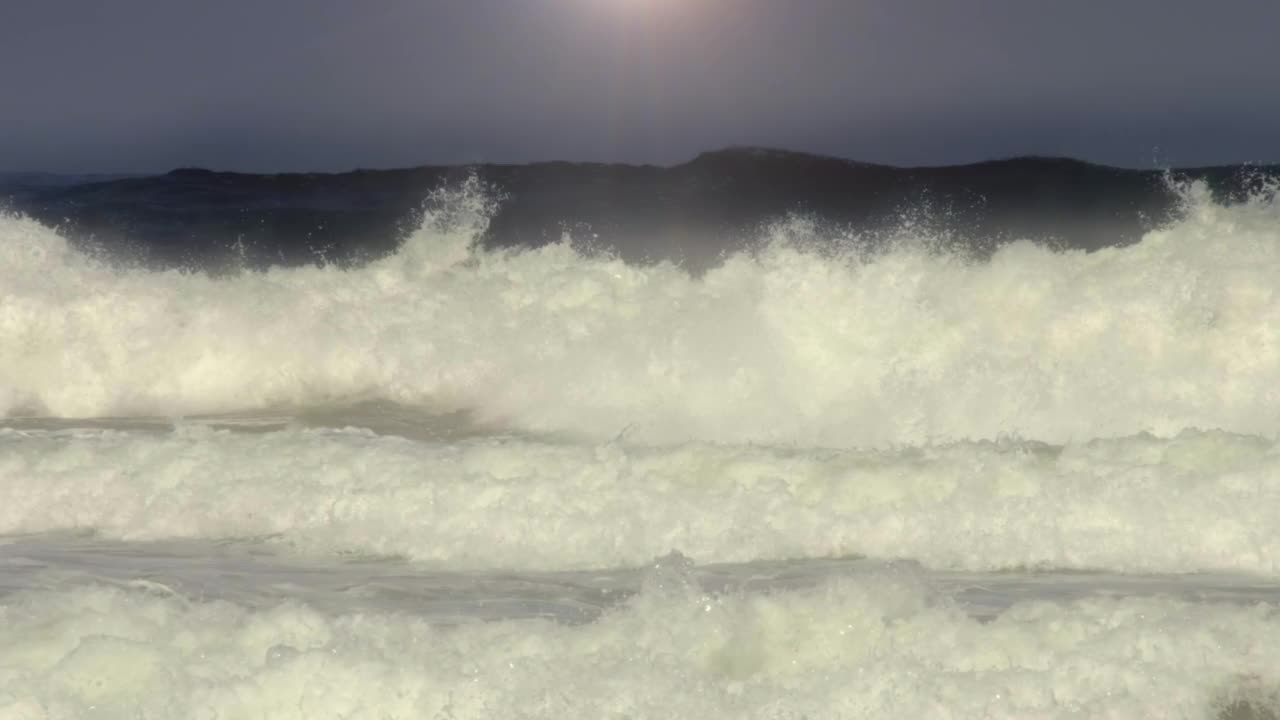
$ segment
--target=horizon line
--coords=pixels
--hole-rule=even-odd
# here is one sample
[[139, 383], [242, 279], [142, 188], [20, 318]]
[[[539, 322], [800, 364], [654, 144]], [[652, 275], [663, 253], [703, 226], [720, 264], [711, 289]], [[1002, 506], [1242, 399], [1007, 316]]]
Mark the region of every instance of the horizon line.
[[682, 167], [712, 156], [751, 153], [837, 162], [855, 166], [896, 170], [924, 170], [961, 168], [1022, 161], [1065, 162], [1105, 169], [1134, 172], [1168, 172], [1234, 168], [1280, 168], [1280, 161], [1247, 161], [1175, 166], [1138, 167], [1097, 162], [1066, 155], [1036, 154], [1010, 155], [959, 163], [925, 164], [895, 164], [863, 161], [843, 156], [766, 146], [746, 145], [728, 145], [717, 149], [702, 151], [685, 160], [668, 164], [617, 161], [548, 159], [517, 162], [486, 161], [482, 162], [424, 163], [403, 166], [365, 167], [358, 166], [342, 170], [300, 170], [266, 171], [225, 170], [199, 165], [182, 165], [161, 171], [113, 171], [67, 172], [35, 170], [0, 170], [0, 177], [29, 176], [60, 178], [100, 178], [105, 181], [134, 178], [157, 177], [184, 172], [204, 172], [223, 175], [270, 176], [288, 176], [341, 175], [377, 172], [402, 172], [433, 169], [460, 169], [485, 167], [512, 168], [552, 165], [670, 169]]

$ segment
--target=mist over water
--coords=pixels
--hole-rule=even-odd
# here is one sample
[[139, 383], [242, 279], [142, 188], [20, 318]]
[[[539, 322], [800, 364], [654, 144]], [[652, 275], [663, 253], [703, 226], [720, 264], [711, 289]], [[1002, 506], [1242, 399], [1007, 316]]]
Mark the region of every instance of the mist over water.
[[[619, 259], [577, 236], [537, 247], [494, 249], [482, 241], [500, 200], [476, 178], [439, 191], [395, 252], [359, 263], [191, 271], [147, 269], [87, 254], [57, 230], [20, 216], [0, 220], [0, 718], [355, 717], [1250, 717], [1277, 707], [1280, 573], [1280, 206], [1267, 188], [1227, 203], [1197, 182], [1182, 187], [1179, 217], [1130, 243], [1100, 237], [1092, 253], [1015, 240], [976, 254], [912, 225], [872, 244], [814, 217], [782, 216], [706, 269]], [[556, 582], [595, 610], [572, 623], [530, 612]], [[194, 567], [224, 567], [228, 592], [208, 598], [184, 589]], [[273, 575], [218, 554], [238, 546], [281, 563]], [[808, 573], [803, 585], [767, 583], [761, 562]], [[619, 572], [640, 579], [627, 593], [591, 594]], [[709, 563], [724, 563], [725, 588], [698, 581]], [[963, 593], [995, 597], [992, 610], [975, 616]], [[1195, 584], [1212, 572], [1231, 579], [1222, 593]], [[1189, 578], [1171, 595], [1150, 574]], [[460, 598], [444, 620], [434, 613], [446, 591]], [[885, 569], [846, 572], [854, 556]], [[86, 547], [81, 558], [61, 542], [69, 533]], [[395, 562], [379, 576], [352, 567]]]

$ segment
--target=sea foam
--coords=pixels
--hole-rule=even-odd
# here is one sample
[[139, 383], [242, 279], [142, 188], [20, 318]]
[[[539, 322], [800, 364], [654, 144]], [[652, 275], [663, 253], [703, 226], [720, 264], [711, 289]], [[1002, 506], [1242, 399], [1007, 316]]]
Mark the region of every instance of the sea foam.
[[967, 617], [908, 578], [872, 577], [827, 582], [811, 590], [755, 595], [707, 596], [676, 583], [658, 584], [593, 623], [573, 626], [533, 620], [440, 626], [408, 613], [323, 614], [290, 602], [256, 610], [225, 602], [186, 600], [152, 592], [86, 587], [56, 592], [31, 591], [3, 597], [0, 611], [0, 717], [36, 720], [64, 717], [129, 718], [486, 718], [490, 717], [913, 718], [1225, 717], [1226, 709], [1274, 712], [1280, 655], [1280, 623], [1272, 609], [1154, 599], [1096, 599], [1067, 604], [1021, 603], [987, 624]]
[[1215, 432], [1184, 432], [1171, 439], [1140, 436], [1054, 446], [1015, 441], [966, 443], [895, 450], [822, 450], [692, 443], [672, 446], [583, 445], [520, 437], [482, 437], [450, 442], [416, 441], [358, 430], [287, 430], [258, 434], [185, 426], [167, 433], [78, 430], [51, 431], [0, 429], [0, 534], [84, 530], [122, 540], [268, 538], [305, 554], [398, 555], [452, 570], [601, 568], [640, 564], [675, 550], [704, 563], [853, 555], [915, 559], [933, 568], [977, 570], [1042, 567], [1138, 572], [1239, 571], [1269, 575], [1280, 573], [1280, 449], [1273, 440]]

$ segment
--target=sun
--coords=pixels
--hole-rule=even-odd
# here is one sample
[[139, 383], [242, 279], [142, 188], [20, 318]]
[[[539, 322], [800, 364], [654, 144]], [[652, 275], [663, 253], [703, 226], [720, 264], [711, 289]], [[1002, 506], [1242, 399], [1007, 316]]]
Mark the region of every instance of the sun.
[[689, 0], [594, 0], [595, 4], [606, 6], [621, 12], [651, 15], [677, 12], [694, 4]]
[[629, 18], [633, 20], [660, 23], [688, 21], [712, 11], [712, 0], [590, 0], [596, 7], [601, 8], [621, 19]]

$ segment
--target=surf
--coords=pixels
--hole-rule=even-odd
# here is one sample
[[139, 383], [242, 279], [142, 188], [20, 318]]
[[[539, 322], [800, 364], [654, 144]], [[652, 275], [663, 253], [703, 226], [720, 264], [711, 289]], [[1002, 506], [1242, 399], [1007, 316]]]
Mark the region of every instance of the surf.
[[1280, 428], [1280, 304], [1274, 278], [1280, 275], [1280, 213], [1272, 195], [1223, 206], [1192, 186], [1183, 218], [1131, 245], [1083, 253], [1017, 241], [978, 261], [913, 236], [871, 255], [814, 247], [812, 226], [799, 219], [775, 224], [750, 251], [737, 252], [701, 276], [671, 264], [637, 265], [579, 250], [570, 239], [535, 249], [484, 250], [477, 242], [496, 202], [475, 185], [444, 193], [443, 210], [428, 212], [395, 254], [359, 267], [276, 268], [227, 276], [119, 268], [79, 253], [53, 230], [21, 218], [0, 219], [4, 298], [0, 337], [0, 413], [64, 418], [229, 412], [371, 399], [471, 413], [484, 422], [599, 441], [626, 431], [631, 441], [795, 442], [839, 448], [1017, 437], [1054, 443], [1148, 432], [1167, 437], [1189, 427], [1271, 436]]

